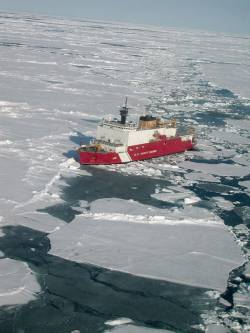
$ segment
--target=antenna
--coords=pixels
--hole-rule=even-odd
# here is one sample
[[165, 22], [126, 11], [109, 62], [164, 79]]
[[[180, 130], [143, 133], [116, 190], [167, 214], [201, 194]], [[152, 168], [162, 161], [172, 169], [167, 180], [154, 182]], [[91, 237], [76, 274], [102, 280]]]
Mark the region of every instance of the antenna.
[[128, 97], [126, 97], [125, 100], [125, 106], [124, 106], [120, 109], [121, 121], [120, 120], [121, 124], [126, 124], [126, 120], [128, 113], [128, 109], [127, 105]]

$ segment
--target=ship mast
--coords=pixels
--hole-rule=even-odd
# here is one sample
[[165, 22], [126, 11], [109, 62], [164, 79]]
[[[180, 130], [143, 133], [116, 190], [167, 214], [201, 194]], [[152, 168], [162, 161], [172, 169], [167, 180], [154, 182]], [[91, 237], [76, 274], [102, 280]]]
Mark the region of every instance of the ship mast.
[[126, 97], [125, 100], [125, 106], [123, 106], [120, 110], [121, 121], [120, 121], [122, 125], [126, 124], [126, 120], [128, 113], [128, 109], [127, 105], [128, 97]]

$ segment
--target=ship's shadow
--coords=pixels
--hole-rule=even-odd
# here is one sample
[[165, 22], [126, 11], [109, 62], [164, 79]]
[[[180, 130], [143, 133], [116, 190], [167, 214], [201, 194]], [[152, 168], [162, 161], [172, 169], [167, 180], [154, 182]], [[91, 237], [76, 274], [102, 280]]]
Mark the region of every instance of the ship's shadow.
[[[87, 136], [83, 134], [82, 133], [77, 131], [74, 135], [69, 136], [70, 141], [77, 145], [78, 146], [82, 145], [87, 144], [93, 139], [95, 138], [91, 136]], [[74, 158], [77, 162], [78, 160], [78, 155], [75, 149], [73, 149], [63, 153], [64, 156], [68, 158]]]

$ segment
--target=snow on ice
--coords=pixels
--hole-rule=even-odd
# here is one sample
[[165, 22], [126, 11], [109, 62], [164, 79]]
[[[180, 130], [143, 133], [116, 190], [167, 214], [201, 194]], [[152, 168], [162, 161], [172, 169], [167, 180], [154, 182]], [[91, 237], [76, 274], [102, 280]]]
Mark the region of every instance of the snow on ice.
[[[153, 222], [150, 218], [148, 207], [140, 204], [122, 201], [100, 200], [92, 204], [91, 214], [77, 216], [73, 222], [50, 235], [51, 247], [50, 253], [69, 260], [88, 263], [145, 277], [170, 281], [223, 291], [229, 272], [243, 262], [240, 249], [235, 245], [233, 237], [219, 219], [211, 216], [211, 213], [205, 210], [201, 211], [196, 207], [188, 206], [189, 212], [185, 210], [174, 212], [159, 209], [163, 215], [154, 216]], [[105, 213], [99, 214], [100, 205]], [[220, 274], [213, 274], [219, 270]], [[122, 206], [123, 212], [119, 211]]]
[[173, 331], [160, 329], [147, 328], [145, 327], [137, 326], [129, 324], [130, 325], [124, 325], [116, 327], [115, 328], [106, 330], [104, 333], [173, 333]]
[[36, 299], [36, 293], [40, 293], [40, 286], [35, 277], [30, 270], [26, 264], [21, 262], [6, 258], [2, 258], [0, 261], [0, 306], [5, 305], [12, 305], [23, 304], [29, 301]]
[[180, 163], [180, 167], [191, 170], [198, 171], [205, 173], [210, 174], [217, 176], [226, 176], [243, 177], [248, 175], [249, 173], [249, 167], [238, 165], [222, 163], [211, 164], [205, 163], [198, 163], [190, 161], [185, 161]]

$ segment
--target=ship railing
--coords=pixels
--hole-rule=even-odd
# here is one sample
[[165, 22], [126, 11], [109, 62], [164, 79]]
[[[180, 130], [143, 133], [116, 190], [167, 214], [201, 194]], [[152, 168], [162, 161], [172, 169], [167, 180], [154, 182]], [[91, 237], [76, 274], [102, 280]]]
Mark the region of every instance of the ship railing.
[[[122, 125], [119, 121], [103, 119], [101, 123], [101, 125], [106, 125], [117, 128], [122, 129], [127, 129], [131, 130], [131, 129], [135, 130], [139, 130], [138, 124], [134, 122], [123, 124]], [[160, 121], [156, 122], [156, 124], [154, 128], [176, 128], [176, 120], [172, 119], [174, 120], [164, 121]]]
[[119, 147], [123, 146], [123, 144], [119, 142], [114, 142], [102, 140], [98, 139], [99, 140], [95, 140], [95, 141], [91, 143], [96, 144], [100, 144], [101, 146], [101, 144], [113, 147]]
[[118, 121], [112, 120], [108, 120], [104, 119], [103, 121], [102, 119], [101, 125], [107, 125], [118, 128], [123, 129], [135, 129], [137, 128], [137, 124], [133, 122], [124, 124], [119, 123]]

